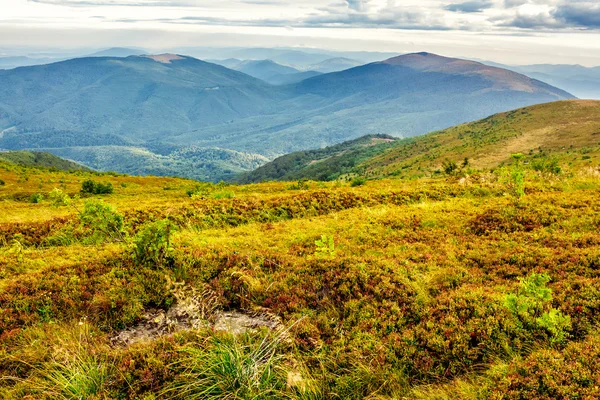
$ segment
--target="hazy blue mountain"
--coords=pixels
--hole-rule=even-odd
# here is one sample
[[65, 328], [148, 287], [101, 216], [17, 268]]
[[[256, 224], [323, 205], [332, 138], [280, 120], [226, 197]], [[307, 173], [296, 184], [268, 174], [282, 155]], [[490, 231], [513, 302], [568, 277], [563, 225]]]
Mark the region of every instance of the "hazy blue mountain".
[[342, 57], [338, 57], [325, 60], [319, 63], [310, 66], [306, 69], [323, 73], [327, 73], [340, 71], [355, 67], [364, 64], [363, 62]]
[[485, 61], [484, 63], [518, 72], [560, 88], [565, 90], [582, 99], [600, 99], [600, 67], [586, 67], [579, 65], [543, 64], [514, 66]]
[[208, 47], [186, 47], [169, 50], [169, 52], [175, 52], [179, 54], [188, 54], [195, 57], [207, 60], [223, 60], [231, 58], [242, 60], [260, 60], [269, 59], [280, 64], [291, 66], [298, 69], [309, 70], [311, 66], [333, 58], [345, 58], [355, 60], [360, 64], [364, 64], [389, 58], [398, 54], [394, 53], [357, 51], [334, 51], [322, 49], [298, 48], [236, 48], [226, 47], [222, 48]]
[[320, 72], [311, 70], [303, 71], [287, 66], [279, 64], [271, 60], [242, 60], [231, 58], [223, 60], [207, 60], [210, 62], [245, 73], [249, 75], [274, 85], [283, 85], [296, 83], [309, 78], [323, 74]]
[[0, 57], [0, 69], [11, 69], [23, 66], [30, 66], [47, 64], [58, 61], [60, 60], [58, 59], [46, 57], [42, 57], [16, 56], [9, 56], [5, 57]]
[[91, 54], [87, 57], [121, 57], [136, 56], [145, 54], [149, 54], [147, 50], [136, 48], [132, 48], [112, 47], [114, 48], [105, 49]]
[[229, 58], [223, 60], [209, 59], [205, 60], [208, 62], [220, 65], [226, 67], [230, 69], [234, 69], [244, 61], [239, 59], [233, 58]]
[[308, 71], [300, 72], [289, 74], [282, 74], [273, 76], [269, 79], [269, 83], [276, 85], [287, 85], [292, 84], [317, 76], [322, 75], [322, 72], [312, 71]]
[[133, 173], [177, 174], [215, 180], [255, 167], [265, 161], [293, 151], [324, 147], [369, 134], [384, 134], [396, 137], [409, 137], [485, 117], [494, 113], [537, 103], [572, 98], [568, 93], [520, 74], [470, 61], [447, 58], [425, 53], [402, 56], [341, 71], [317, 76], [287, 85], [275, 86], [241, 72], [189, 57], [174, 55], [81, 58], [53, 64], [0, 71], [0, 149], [44, 149], [99, 169], [110, 169]]
[[17, 136], [42, 134], [46, 136], [58, 132], [64, 139], [72, 132], [78, 145], [89, 145], [81, 142], [104, 136], [134, 144], [163, 138], [167, 136], [264, 112], [272, 112], [278, 96], [266, 83], [245, 74], [192, 58], [173, 56], [110, 58], [83, 58], [42, 66], [0, 72], [0, 130], [12, 128], [20, 133], [7, 132], [0, 140], [0, 147]]
[[273, 84], [273, 79], [277, 79], [285, 75], [300, 73], [297, 69], [279, 64], [276, 63], [270, 60], [248, 60], [242, 62], [233, 68], [251, 76]]

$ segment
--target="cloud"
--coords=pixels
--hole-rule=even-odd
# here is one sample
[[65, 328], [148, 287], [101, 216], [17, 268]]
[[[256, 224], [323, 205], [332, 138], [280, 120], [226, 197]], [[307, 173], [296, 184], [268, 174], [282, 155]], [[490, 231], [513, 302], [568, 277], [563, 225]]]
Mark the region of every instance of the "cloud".
[[445, 10], [454, 12], [473, 13], [478, 13], [483, 11], [483, 10], [492, 8], [495, 4], [491, 1], [487, 0], [477, 0], [473, 1], [469, 1], [461, 3], [455, 4], [446, 5]]
[[314, 15], [304, 19], [293, 21], [286, 19], [230, 19], [210, 17], [193, 17], [149, 19], [118, 19], [113, 22], [131, 23], [144, 22], [157, 22], [174, 24], [193, 25], [250, 26], [263, 27], [279, 27], [302, 28], [310, 27], [344, 28], [352, 27], [361, 28], [381, 28], [411, 30], [431, 30], [442, 31], [451, 30], [451, 28], [437, 23], [431, 23], [423, 19], [421, 14], [415, 13], [396, 13], [391, 14], [377, 15], [360, 14]]
[[194, 7], [199, 6], [197, 1], [191, 0], [29, 0], [30, 2], [45, 4], [67, 6], [73, 7], [90, 6], [128, 6], [151, 7]]
[[[600, 28], [600, 5], [596, 2], [576, 0], [562, 0], [553, 5], [546, 4], [546, 7], [541, 9], [535, 13], [523, 13], [518, 10], [516, 16], [502, 21], [499, 25], [524, 29], [567, 29], [571, 28], [578, 29], [594, 30]], [[552, 3], [550, 0], [545, 3]]]
[[584, 3], [566, 4], [558, 6], [553, 13], [555, 19], [564, 23], [565, 25], [570, 26], [592, 29], [596, 28], [600, 28], [600, 4], [589, 2]]
[[504, 0], [504, 4], [505, 8], [512, 8], [520, 6], [528, 3], [530, 1], [526, 0]]
[[349, 8], [354, 11], [363, 12], [367, 10], [368, 2], [370, 0], [345, 0]]

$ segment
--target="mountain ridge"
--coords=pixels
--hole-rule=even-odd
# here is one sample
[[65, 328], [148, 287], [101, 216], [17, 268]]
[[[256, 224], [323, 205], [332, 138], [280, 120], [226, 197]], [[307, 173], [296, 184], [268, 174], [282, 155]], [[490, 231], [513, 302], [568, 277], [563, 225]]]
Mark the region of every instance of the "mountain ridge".
[[[421, 53], [418, 57], [432, 63], [469, 66], [469, 70], [421, 71], [398, 62], [414, 55], [402, 56], [337, 72], [315, 76], [297, 83], [275, 86], [241, 72], [183, 55], [167, 54], [141, 56], [80, 58], [42, 66], [20, 68], [0, 72], [0, 147], [11, 149], [50, 149], [90, 147], [119, 146], [149, 150], [154, 153], [143, 159], [151, 162], [188, 146], [235, 151], [241, 157], [235, 161], [226, 156], [232, 168], [222, 164], [222, 172], [211, 169], [209, 176], [201, 171], [195, 175], [217, 180], [238, 170], [241, 160], [247, 160], [246, 171], [255, 168], [256, 155], [270, 159], [291, 152], [312, 147], [324, 147], [369, 134], [381, 134], [399, 137], [408, 137], [470, 121], [513, 108], [573, 97], [564, 91], [511, 72], [504, 72], [502, 79], [515, 79], [515, 85], [504, 84], [497, 75], [483, 77], [476, 69], [490, 71], [482, 64]], [[85, 164], [94, 152], [78, 152], [59, 151], [58, 155], [73, 154], [83, 157], [75, 160]], [[120, 172], [132, 172], [124, 166], [112, 165]]]

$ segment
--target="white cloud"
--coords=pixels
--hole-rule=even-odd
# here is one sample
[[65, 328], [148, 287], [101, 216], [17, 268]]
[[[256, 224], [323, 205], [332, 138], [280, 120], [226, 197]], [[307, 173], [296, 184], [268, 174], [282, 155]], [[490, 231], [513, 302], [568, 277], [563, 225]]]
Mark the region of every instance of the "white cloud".
[[[231, 43], [234, 47], [243, 38], [252, 38], [252, 45], [303, 45], [307, 43], [336, 43], [368, 50], [375, 46], [382, 50], [389, 50], [399, 43], [416, 43], [416, 50], [434, 50], [435, 44], [456, 51], [462, 47], [475, 55], [498, 54], [489, 45], [496, 37], [521, 49], [524, 35], [535, 38], [529, 45], [531, 55], [543, 48], [548, 59], [560, 54], [557, 48], [576, 48], [584, 43], [584, 49], [577, 59], [600, 59], [597, 42], [600, 30], [600, 6], [596, 0], [325, 0], [149, 0], [2, 0], [0, 46], [23, 43], [27, 32], [38, 32], [37, 39], [29, 39], [36, 44], [62, 42], [66, 46], [82, 45], [83, 41], [76, 32], [97, 32], [90, 37], [95, 44], [96, 38], [107, 46], [128, 44], [150, 47], [165, 47], [177, 45], [201, 35], [206, 45]], [[148, 46], [140, 32], [155, 32]], [[519, 57], [527, 57], [527, 51], [519, 52]], [[504, 46], [502, 51], [510, 53], [510, 46]], [[120, 43], [114, 43], [114, 37], [120, 38]], [[448, 45], [448, 40], [461, 46]]]

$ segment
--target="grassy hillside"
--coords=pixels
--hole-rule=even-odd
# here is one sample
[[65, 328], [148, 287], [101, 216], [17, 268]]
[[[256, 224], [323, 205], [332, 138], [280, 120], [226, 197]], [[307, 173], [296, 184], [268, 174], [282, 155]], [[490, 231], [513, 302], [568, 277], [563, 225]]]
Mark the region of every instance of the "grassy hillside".
[[[453, 176], [412, 180], [378, 180], [354, 187], [342, 182], [292, 184], [283, 182], [246, 185], [205, 184], [181, 179], [54, 171], [0, 162], [0, 397], [6, 399], [95, 398], [100, 399], [221, 398], [227, 395], [240, 399], [385, 399], [596, 398], [600, 384], [599, 348], [600, 288], [600, 166], [597, 158], [587, 164], [559, 163], [561, 171], [539, 171], [523, 163], [474, 174], [460, 181]], [[80, 191], [100, 184], [114, 188], [113, 194], [98, 195]]]
[[571, 165], [592, 164], [600, 158], [600, 101], [568, 101], [542, 104], [495, 115], [477, 122], [462, 125], [422, 137], [398, 142], [395, 147], [365, 162], [361, 167], [366, 175], [379, 177], [392, 176], [409, 177], [430, 175], [442, 170], [444, 161], [449, 160], [459, 164], [467, 157], [470, 167], [475, 169], [494, 168], [510, 160], [510, 154], [521, 153], [526, 155], [528, 161], [533, 163], [540, 158], [557, 158], [563, 163]]
[[600, 157], [600, 102], [579, 100], [541, 104], [494, 115], [482, 120], [461, 125], [420, 137], [405, 139], [355, 152], [336, 152], [337, 145], [314, 152], [317, 154], [337, 154], [317, 163], [310, 163], [318, 156], [311, 157], [312, 152], [300, 152], [289, 154], [259, 168], [251, 173], [243, 175], [243, 182], [258, 182], [266, 180], [291, 179], [307, 179], [330, 180], [345, 175], [363, 175], [370, 178], [397, 177], [407, 178], [430, 177], [444, 173], [445, 163], [452, 163], [459, 167], [467, 160], [468, 164], [463, 167], [464, 172], [494, 168], [511, 161], [511, 154], [520, 153], [525, 154], [525, 162], [539, 165], [560, 162], [572, 166], [594, 164]]
[[77, 163], [58, 157], [50, 153], [44, 152], [16, 151], [7, 151], [5, 152], [0, 152], [0, 161], [18, 164], [28, 166], [35, 166], [51, 168], [66, 171], [89, 171], [90, 169]]
[[397, 139], [386, 135], [369, 135], [357, 139], [322, 149], [296, 152], [280, 157], [269, 163], [264, 165], [249, 173], [243, 174], [235, 180], [241, 183], [259, 182], [273, 180], [288, 181], [302, 179], [320, 180], [324, 181], [333, 180], [343, 174], [352, 172], [358, 164], [371, 157], [382, 152], [391, 145]]

